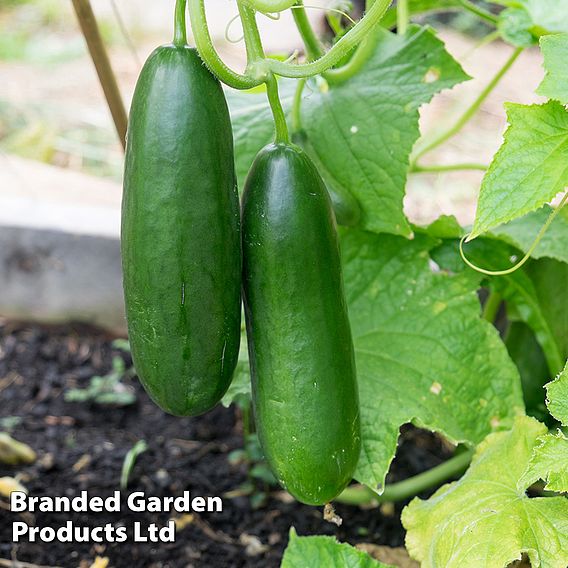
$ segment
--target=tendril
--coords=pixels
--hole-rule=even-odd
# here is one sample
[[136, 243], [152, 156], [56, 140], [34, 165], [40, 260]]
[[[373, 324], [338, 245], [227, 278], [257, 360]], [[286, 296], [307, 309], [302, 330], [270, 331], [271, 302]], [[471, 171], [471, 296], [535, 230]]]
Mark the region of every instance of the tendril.
[[310, 9], [318, 10], [328, 12], [335, 13], [344, 17], [352, 24], [354, 25], [357, 23], [348, 13], [344, 11], [339, 9], [322, 6], [310, 5], [297, 5], [290, 8], [292, 10], [305, 8]]
[[274, 21], [279, 21], [281, 18], [281, 14], [280, 12], [276, 13], [267, 13], [261, 12], [264, 16]]
[[540, 230], [531, 246], [521, 260], [509, 269], [495, 271], [487, 270], [477, 266], [466, 257], [463, 248], [464, 244], [468, 239], [470, 234], [464, 235], [460, 241], [459, 249], [462, 259], [469, 267], [478, 272], [490, 276], [502, 276], [511, 274], [519, 269], [529, 260], [541, 241], [550, 226], [562, 209], [568, 199], [568, 191], [562, 199], [559, 205], [552, 211], [544, 225]]
[[237, 44], [241, 42], [244, 38], [244, 34], [238, 39], [231, 39], [229, 36], [229, 32], [231, 27], [236, 21], [240, 19], [240, 14], [237, 14], [229, 20], [225, 28], [224, 36], [226, 41], [229, 43], [233, 44]]

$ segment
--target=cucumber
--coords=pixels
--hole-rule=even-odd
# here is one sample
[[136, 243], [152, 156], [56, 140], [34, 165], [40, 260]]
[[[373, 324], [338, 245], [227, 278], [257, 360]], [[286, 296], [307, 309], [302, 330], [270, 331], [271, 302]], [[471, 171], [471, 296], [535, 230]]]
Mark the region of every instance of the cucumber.
[[164, 410], [175, 415], [198, 415], [214, 407], [229, 387], [237, 360], [240, 340], [241, 298], [241, 258], [239, 205], [236, 184], [231, 123], [225, 98], [220, 84], [204, 66], [196, 51], [187, 46], [171, 44], [157, 48], [145, 64], [137, 84], [131, 108], [127, 142], [122, 219], [122, 248], [124, 291], [129, 334], [134, 362], [139, 378], [154, 401]]
[[325, 186], [313, 163], [298, 146], [272, 143], [257, 156], [247, 179], [242, 204], [243, 241], [243, 283], [255, 418], [260, 441], [267, 460], [280, 483], [298, 500], [307, 504], [318, 505], [329, 502], [343, 490], [352, 478], [360, 454], [360, 420], [353, 345], [343, 287], [338, 240], [331, 203]]

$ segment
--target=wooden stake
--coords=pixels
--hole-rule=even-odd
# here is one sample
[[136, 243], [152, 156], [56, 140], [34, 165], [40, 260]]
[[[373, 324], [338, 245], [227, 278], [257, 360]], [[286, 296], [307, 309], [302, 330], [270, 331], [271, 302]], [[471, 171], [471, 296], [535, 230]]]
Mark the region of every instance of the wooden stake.
[[91, 5], [90, 0], [72, 0], [75, 11], [84, 37], [94, 64], [112, 116], [116, 130], [123, 148], [126, 148], [126, 135], [128, 119], [127, 114], [115, 76]]

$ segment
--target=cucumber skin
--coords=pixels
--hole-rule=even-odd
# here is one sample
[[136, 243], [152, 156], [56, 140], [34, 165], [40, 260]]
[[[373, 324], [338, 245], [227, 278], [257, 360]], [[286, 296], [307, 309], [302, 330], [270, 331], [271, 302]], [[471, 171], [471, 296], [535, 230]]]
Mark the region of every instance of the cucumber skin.
[[167, 45], [156, 49], [145, 64], [137, 84], [131, 109], [127, 143], [122, 214], [122, 243], [123, 279], [129, 334], [134, 364], [139, 377], [150, 396], [163, 410], [178, 416], [196, 415], [206, 412], [218, 403], [230, 384], [238, 358], [241, 314], [241, 266], [240, 213], [234, 166], [232, 129], [226, 101], [220, 84], [203, 65], [196, 51], [187, 47]]
[[315, 167], [306, 154], [296, 145], [272, 144], [263, 149], [256, 158], [246, 182], [242, 208], [243, 238], [243, 282], [249, 351], [251, 365], [253, 401], [258, 433], [266, 457], [279, 482], [299, 501], [312, 505], [321, 505], [334, 499], [351, 480], [360, 455], [360, 430], [359, 407], [353, 346], [343, 287], [338, 240], [331, 203], [325, 186]]

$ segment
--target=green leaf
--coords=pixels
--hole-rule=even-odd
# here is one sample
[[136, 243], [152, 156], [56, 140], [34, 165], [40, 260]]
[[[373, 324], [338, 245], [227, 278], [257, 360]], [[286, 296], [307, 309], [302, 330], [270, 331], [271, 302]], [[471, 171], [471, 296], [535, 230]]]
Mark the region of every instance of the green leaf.
[[545, 259], [530, 262], [526, 267], [526, 271], [533, 283], [536, 291], [540, 307], [555, 340], [560, 354], [560, 359], [551, 370], [551, 376], [554, 376], [562, 370], [565, 361], [568, 356], [568, 296], [566, 292], [566, 285], [568, 281], [568, 265], [552, 259]]
[[324, 536], [298, 537], [293, 527], [290, 531], [290, 539], [282, 561], [281, 568], [389, 568], [388, 566], [371, 558], [368, 554], [349, 545], [340, 543], [333, 537]]
[[568, 32], [568, 11], [559, 5], [558, 0], [495, 0], [496, 2], [509, 7], [500, 14], [499, 28], [505, 40], [517, 46], [524, 47], [535, 43], [540, 36], [553, 33]]
[[[542, 302], [547, 302], [546, 292], [541, 295], [527, 271], [529, 266], [504, 276], [492, 277], [488, 280], [491, 288], [501, 294], [508, 304], [510, 318], [511, 314], [511, 306], [514, 306], [517, 317], [529, 325], [534, 332], [543, 350], [550, 370], [550, 376], [554, 376], [563, 366], [565, 358], [553, 326], [556, 314], [545, 312]], [[519, 260], [519, 251], [506, 243], [484, 238], [469, 243], [465, 248], [466, 257], [475, 264], [489, 270], [501, 270], [509, 267]], [[450, 251], [443, 251], [441, 246], [433, 255], [435, 260], [440, 262], [442, 266], [473, 273], [473, 270], [466, 266], [459, 254], [458, 242], [445, 243], [444, 248], [450, 248]], [[451, 254], [454, 258], [448, 263]]]
[[546, 73], [544, 79], [538, 88], [537, 93], [546, 97], [557, 100], [564, 104], [568, 104], [568, 68], [566, 64], [568, 57], [568, 33], [551, 35], [542, 37], [540, 41], [541, 50], [544, 57], [544, 66]]
[[[568, 279], [568, 265], [549, 259], [529, 261], [523, 268], [506, 275], [487, 278], [489, 286], [503, 296], [507, 303], [508, 316], [510, 320], [520, 320], [526, 323], [533, 331], [544, 353], [549, 370], [549, 377], [553, 377], [561, 370], [568, 355], [568, 298], [563, 290]], [[500, 270], [508, 268], [518, 261], [521, 253], [504, 241], [498, 241], [491, 238], [481, 238], [467, 244], [464, 249], [466, 257], [475, 264], [489, 270]], [[463, 261], [459, 253], [459, 240], [452, 240], [444, 243], [432, 251], [432, 257], [442, 268], [456, 272], [473, 272]]]
[[530, 498], [524, 493], [529, 485], [519, 483], [535, 450], [547, 428], [532, 418], [521, 416], [516, 419], [512, 431], [491, 434], [478, 448], [470, 469], [460, 481], [443, 486], [427, 502], [416, 499], [403, 511], [402, 520], [407, 532], [406, 544], [410, 554], [421, 562], [422, 568], [478, 568], [482, 566], [501, 568], [520, 558], [523, 552], [527, 553], [534, 568], [566, 568], [568, 561], [568, 500], [563, 497], [541, 498]]
[[505, 335], [505, 344], [512, 359], [519, 370], [521, 377], [523, 392], [527, 413], [541, 421], [547, 420], [549, 416], [546, 406], [544, 385], [549, 381], [551, 376], [543, 351], [532, 330], [527, 324], [521, 321], [511, 321]]
[[444, 45], [430, 29], [413, 27], [402, 37], [382, 29], [375, 53], [360, 73], [345, 83], [309, 93], [304, 98], [302, 115], [304, 127], [320, 162], [340, 185], [350, 190], [360, 203], [362, 210], [361, 226], [372, 231], [410, 236], [411, 231], [403, 212], [403, 202], [410, 152], [419, 135], [419, 107], [430, 100], [437, 93], [469, 78], [458, 63], [446, 52]]
[[[326, 173], [326, 179], [357, 199], [362, 208], [362, 226], [372, 231], [408, 235], [412, 232], [403, 213], [403, 200], [408, 167], [408, 157], [418, 136], [419, 107], [430, 100], [437, 93], [469, 78], [458, 64], [445, 50], [444, 45], [430, 29], [413, 26], [405, 36], [399, 36], [382, 29], [375, 54], [357, 76], [343, 84], [329, 87], [323, 82], [321, 91], [312, 83], [305, 89], [302, 110], [303, 127], [310, 143], [308, 152]], [[227, 92], [234, 130], [237, 175], [242, 189], [248, 171], [258, 151], [273, 138], [274, 130], [272, 118], [265, 94]], [[279, 80], [283, 108], [289, 113], [294, 93], [295, 81]]]
[[505, 141], [495, 157], [482, 183], [475, 223], [470, 240], [498, 225], [522, 216], [541, 207], [563, 191], [568, 183], [568, 112], [559, 102], [551, 101], [543, 105], [530, 105], [506, 104], [510, 127], [505, 134]]
[[546, 385], [547, 395], [547, 405], [551, 414], [560, 422], [565, 426], [568, 426], [568, 363], [562, 372], [554, 381]]
[[[546, 483], [545, 489], [551, 491], [568, 492], [568, 439], [560, 429], [556, 434], [547, 434], [540, 439], [540, 444], [535, 449], [528, 467], [518, 483], [527, 487], [542, 478]], [[546, 385], [547, 395], [547, 405], [551, 414], [566, 426], [568, 422], [568, 363], [556, 380]]]
[[[540, 209], [496, 228], [491, 231], [487, 236], [495, 236], [509, 243], [519, 249], [524, 253], [528, 252], [540, 230], [546, 222], [553, 210], [550, 206], [546, 205]], [[545, 233], [542, 239], [531, 256], [536, 259], [548, 257], [568, 264], [568, 248], [566, 244], [568, 240], [568, 206], [563, 208]]]
[[541, 479], [545, 481], [545, 490], [560, 492], [568, 492], [568, 439], [560, 430], [555, 434], [548, 434], [540, 438], [540, 444], [535, 447], [533, 454], [527, 469], [519, 481], [520, 487], [528, 487]]
[[514, 8], [508, 8], [501, 13], [498, 24], [498, 29], [503, 39], [510, 44], [517, 47], [529, 47], [537, 43], [537, 39], [530, 30], [533, 26], [532, 20], [529, 14], [524, 9]]
[[519, 375], [496, 331], [489, 323], [480, 319], [480, 308], [476, 293], [480, 277], [475, 273], [448, 274], [431, 272], [428, 251], [435, 241], [419, 237], [412, 241], [392, 236], [350, 230], [343, 233], [342, 246], [345, 284], [354, 341], [360, 393], [363, 447], [356, 477], [360, 481], [374, 487], [381, 486], [396, 450], [400, 425], [411, 422], [442, 433], [455, 442], [479, 443], [493, 429], [510, 425], [514, 415], [523, 409]]

